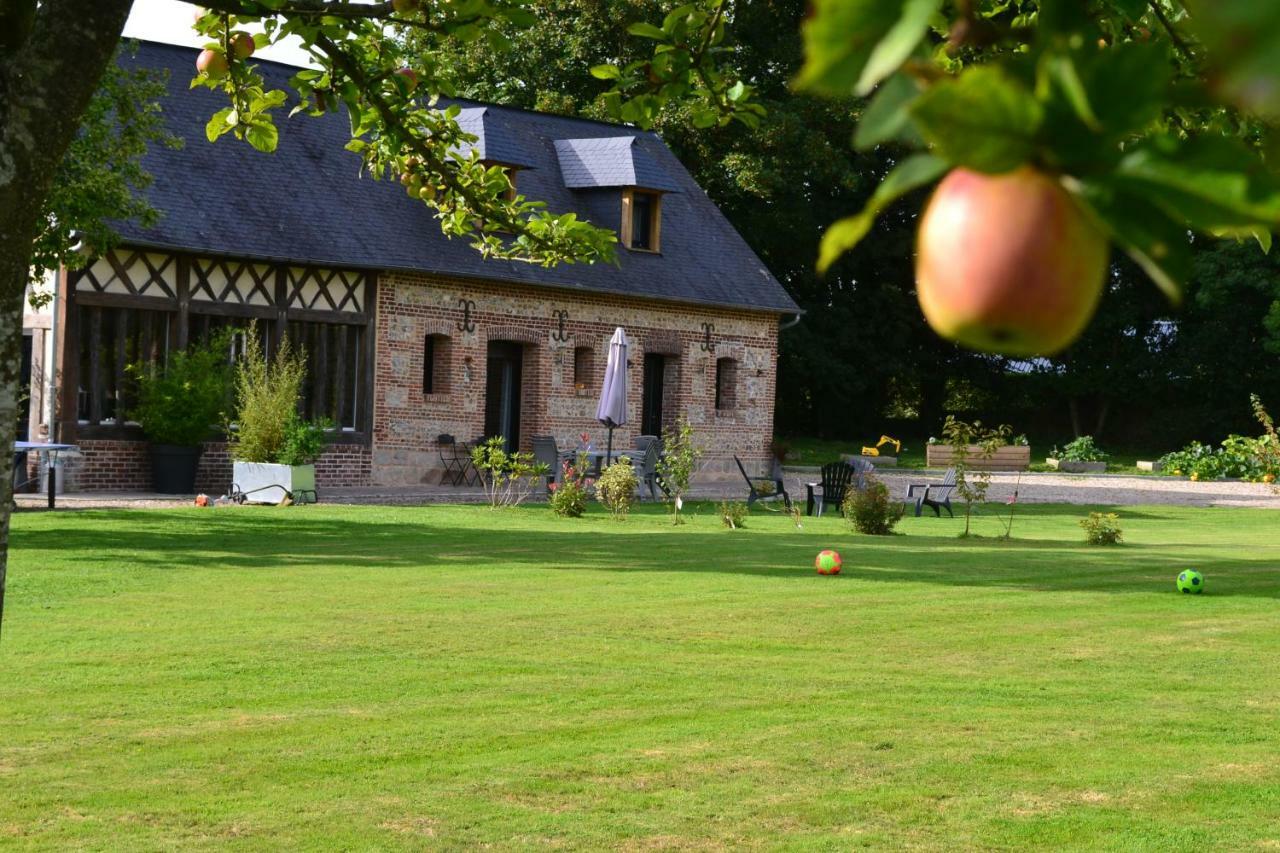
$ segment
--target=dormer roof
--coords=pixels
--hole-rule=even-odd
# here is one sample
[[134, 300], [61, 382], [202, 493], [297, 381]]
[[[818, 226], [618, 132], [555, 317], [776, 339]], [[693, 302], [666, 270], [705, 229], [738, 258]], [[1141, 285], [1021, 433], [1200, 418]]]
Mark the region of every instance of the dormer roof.
[[665, 192], [679, 192], [679, 186], [637, 143], [637, 137], [632, 135], [598, 138], [556, 139], [554, 145], [565, 187], [573, 189], [588, 189], [633, 187]]

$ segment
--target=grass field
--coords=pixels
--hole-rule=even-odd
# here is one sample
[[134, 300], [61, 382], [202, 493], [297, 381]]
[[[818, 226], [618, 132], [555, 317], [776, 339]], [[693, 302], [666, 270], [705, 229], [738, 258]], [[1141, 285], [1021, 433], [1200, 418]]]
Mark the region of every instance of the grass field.
[[[705, 507], [681, 529], [650, 513], [627, 521], [554, 519], [544, 506], [497, 513], [478, 508], [318, 508], [30, 513], [15, 517], [8, 606], [0, 652], [0, 846], [12, 849], [398, 849], [495, 847], [636, 848], [1104, 848], [1134, 850], [1274, 849], [1280, 845], [1280, 516], [1265, 511], [1122, 507], [1125, 546], [1093, 550], [1080, 543], [1082, 507], [1025, 507], [1013, 541], [954, 538], [961, 521], [906, 518], [902, 536], [877, 539], [850, 534], [837, 519], [808, 520], [801, 532], [779, 515], [753, 515], [748, 530], [724, 531]], [[1174, 573], [1190, 565], [1206, 572], [1209, 594], [1194, 598], [1173, 592]], [[846, 574], [820, 579], [810, 565], [823, 546], [843, 552]], [[976, 520], [979, 533], [999, 532], [990, 513]]]

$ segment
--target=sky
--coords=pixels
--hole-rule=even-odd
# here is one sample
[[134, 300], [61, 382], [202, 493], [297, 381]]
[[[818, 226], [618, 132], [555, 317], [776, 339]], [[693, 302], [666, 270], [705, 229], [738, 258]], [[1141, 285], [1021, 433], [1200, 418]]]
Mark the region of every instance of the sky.
[[[128, 37], [199, 48], [205, 40], [191, 29], [195, 5], [177, 0], [135, 0], [123, 34]], [[259, 52], [254, 56], [297, 65], [308, 65], [308, 55], [295, 43], [276, 44]]]

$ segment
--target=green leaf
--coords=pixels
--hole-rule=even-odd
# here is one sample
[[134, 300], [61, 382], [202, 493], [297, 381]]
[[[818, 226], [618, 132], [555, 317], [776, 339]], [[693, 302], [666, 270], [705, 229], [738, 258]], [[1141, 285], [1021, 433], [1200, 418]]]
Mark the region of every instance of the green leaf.
[[206, 136], [209, 142], [214, 142], [222, 135], [231, 129], [232, 125], [228, 124], [228, 119], [234, 110], [229, 107], [218, 111], [210, 118], [206, 125]]
[[903, 138], [915, 135], [907, 132], [910, 127], [909, 105], [919, 96], [920, 91], [915, 82], [902, 73], [891, 77], [882, 84], [863, 113], [855, 130], [854, 145], [858, 150], [867, 150], [885, 142], [896, 139], [911, 141]]
[[955, 163], [988, 173], [1008, 172], [1030, 159], [1036, 134], [1044, 118], [1041, 106], [1024, 86], [996, 67], [976, 66], [968, 69], [958, 78], [934, 85], [912, 103], [910, 112], [921, 134], [940, 156]]
[[1068, 54], [1046, 54], [1042, 60], [1041, 69], [1047, 80], [1056, 85], [1077, 118], [1087, 127], [1096, 132], [1103, 128], [1093, 109], [1090, 99], [1072, 56]]
[[668, 40], [668, 34], [658, 27], [645, 22], [639, 22], [629, 25], [627, 28], [628, 33], [632, 35], [662, 41]]
[[1234, 98], [1241, 105], [1273, 116], [1280, 115], [1280, 4], [1270, 0], [1189, 0], [1186, 4], [1190, 13], [1185, 22], [1206, 50], [1213, 67], [1215, 88]]
[[1148, 10], [1147, 0], [1109, 0], [1109, 4], [1132, 22], [1136, 22], [1140, 20]]
[[1244, 143], [1220, 137], [1199, 137], [1180, 145], [1169, 139], [1142, 146], [1125, 155], [1116, 168], [1116, 179], [1199, 231], [1257, 226], [1266, 231], [1280, 228], [1280, 181]]
[[901, 5], [901, 16], [883, 36], [871, 52], [862, 70], [854, 92], [861, 97], [869, 94], [883, 79], [897, 71], [916, 48], [928, 32], [932, 18], [940, 10], [941, 0], [904, 0]]
[[1186, 228], [1144, 197], [1104, 179], [1081, 181], [1076, 195], [1094, 215], [1096, 220], [1109, 234], [1143, 269], [1174, 304], [1180, 304], [1184, 284], [1190, 273], [1192, 263], [1189, 236]]
[[937, 180], [951, 167], [947, 161], [930, 154], [916, 154], [903, 161], [884, 178], [862, 211], [852, 216], [844, 218], [829, 226], [822, 238], [817, 265], [818, 272], [823, 275], [838, 258], [851, 249], [869, 232], [877, 216], [890, 204], [906, 193]]
[[797, 88], [817, 93], [841, 96], [849, 94], [859, 84], [868, 61], [883, 37], [891, 30], [900, 18], [900, 3], [886, 0], [815, 0], [810, 17], [801, 25], [805, 48], [805, 63], [795, 81]]
[[246, 134], [247, 141], [257, 150], [264, 153], [271, 153], [275, 151], [278, 143], [278, 132], [274, 124], [267, 120], [255, 124], [249, 127]]
[[593, 66], [589, 69], [592, 76], [598, 79], [605, 80], [615, 80], [620, 78], [621, 74], [620, 70], [614, 65], [603, 64]]

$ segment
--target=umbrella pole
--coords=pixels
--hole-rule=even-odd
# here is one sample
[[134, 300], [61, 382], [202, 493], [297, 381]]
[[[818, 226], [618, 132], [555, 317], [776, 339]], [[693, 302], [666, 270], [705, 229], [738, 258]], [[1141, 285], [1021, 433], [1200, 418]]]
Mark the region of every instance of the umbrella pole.
[[607, 448], [606, 465], [611, 465], [612, 461], [612, 438], [613, 428], [612, 426], [608, 428]]

